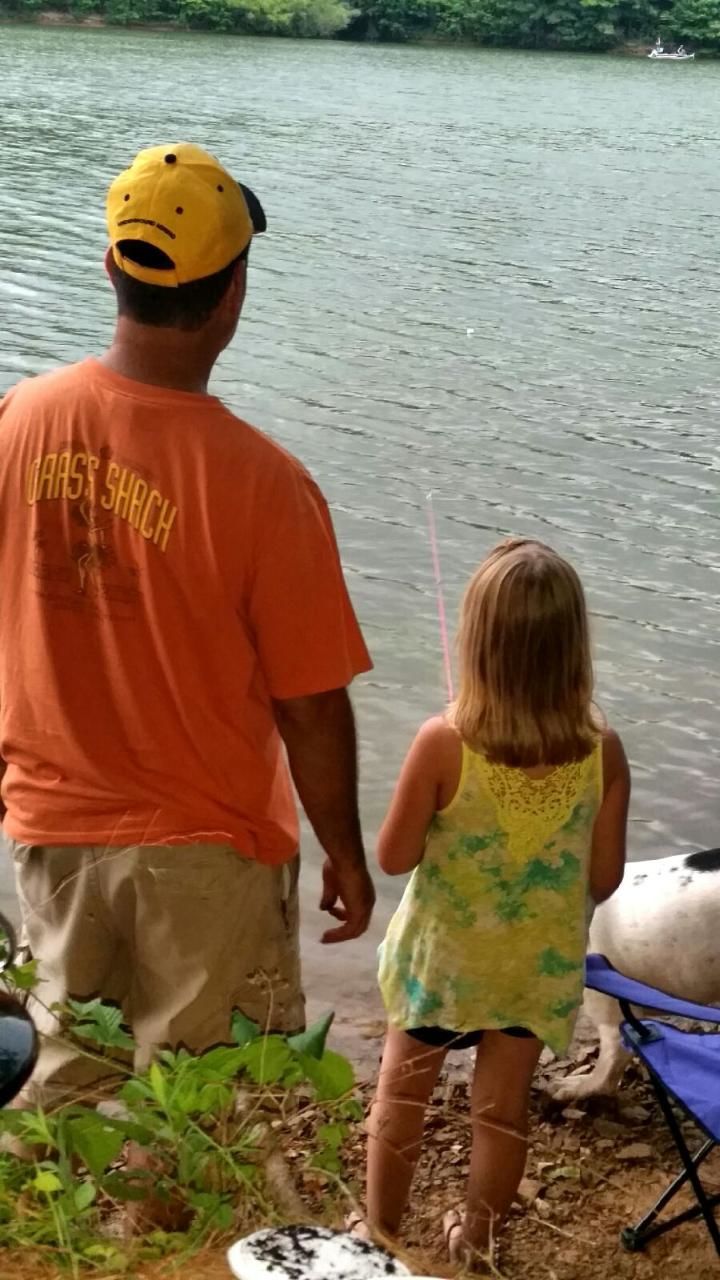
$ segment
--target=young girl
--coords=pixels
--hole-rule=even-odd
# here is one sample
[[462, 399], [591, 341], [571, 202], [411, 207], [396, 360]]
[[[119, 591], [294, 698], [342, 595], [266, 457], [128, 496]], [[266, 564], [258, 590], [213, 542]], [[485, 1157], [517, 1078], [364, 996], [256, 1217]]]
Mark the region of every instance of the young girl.
[[367, 1207], [369, 1228], [393, 1237], [398, 1231], [421, 1145], [425, 1109], [449, 1049], [478, 1046], [472, 1094], [472, 1151], [465, 1213], [448, 1212], [443, 1226], [452, 1261], [480, 1266], [513, 1200], [525, 1166], [530, 1084], [543, 1044], [561, 1054], [567, 1049], [582, 996], [589, 906], [610, 896], [622, 881], [630, 784], [627, 761], [619, 738], [596, 718], [586, 607], [581, 583], [572, 567], [543, 543], [516, 538], [499, 544], [475, 573], [464, 596], [459, 635], [460, 691], [448, 713], [425, 722], [409, 751], [379, 840], [378, 861], [388, 875], [414, 872], [380, 950], [380, 983], [389, 1023], [379, 1084], [369, 1123]]

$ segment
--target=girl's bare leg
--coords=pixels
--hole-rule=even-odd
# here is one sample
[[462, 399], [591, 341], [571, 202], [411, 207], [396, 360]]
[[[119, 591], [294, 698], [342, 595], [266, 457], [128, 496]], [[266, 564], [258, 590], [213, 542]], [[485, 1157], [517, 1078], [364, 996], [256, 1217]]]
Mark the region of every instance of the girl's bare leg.
[[530, 1085], [543, 1046], [538, 1039], [513, 1037], [500, 1032], [488, 1031], [478, 1047], [472, 1093], [472, 1148], [465, 1220], [462, 1227], [463, 1242], [469, 1255], [486, 1253], [511, 1206], [524, 1171], [526, 1160]]
[[392, 1237], [396, 1235], [406, 1206], [417, 1160], [421, 1149], [425, 1110], [440, 1073], [447, 1050], [430, 1048], [398, 1029], [389, 1026], [377, 1089], [368, 1122], [367, 1204], [367, 1224], [380, 1234]]

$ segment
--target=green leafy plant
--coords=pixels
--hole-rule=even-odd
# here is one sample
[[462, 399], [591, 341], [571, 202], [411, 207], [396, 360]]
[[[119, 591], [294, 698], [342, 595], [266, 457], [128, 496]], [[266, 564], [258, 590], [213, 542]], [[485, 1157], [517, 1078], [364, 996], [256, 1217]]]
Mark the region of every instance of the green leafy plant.
[[[195, 1056], [185, 1050], [160, 1052], [147, 1071], [138, 1074], [122, 1062], [135, 1048], [118, 1009], [97, 1000], [71, 1003], [61, 1013], [65, 1035], [75, 1048], [121, 1073], [112, 1108], [75, 1105], [48, 1112], [38, 1109], [0, 1113], [0, 1130], [35, 1156], [28, 1161], [6, 1151], [0, 1154], [0, 1247], [48, 1251], [76, 1274], [84, 1267], [120, 1272], [129, 1265], [128, 1248], [106, 1238], [105, 1227], [111, 1213], [139, 1213], [142, 1230], [132, 1252], [142, 1259], [201, 1246], [208, 1238], [283, 1217], [298, 1191], [282, 1148], [289, 1135], [302, 1133], [303, 1169], [335, 1181], [342, 1174], [342, 1151], [350, 1126], [362, 1116], [350, 1063], [326, 1047], [331, 1015], [298, 1036], [264, 1035], [256, 1024], [237, 1011], [232, 1024], [233, 1044]], [[35, 972], [25, 966], [3, 977], [18, 991], [28, 990]]]

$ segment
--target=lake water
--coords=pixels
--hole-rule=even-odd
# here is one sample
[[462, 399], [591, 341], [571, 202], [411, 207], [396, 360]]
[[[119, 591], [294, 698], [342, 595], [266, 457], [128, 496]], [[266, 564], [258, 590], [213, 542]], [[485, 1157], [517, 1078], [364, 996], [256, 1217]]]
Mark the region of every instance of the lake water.
[[[220, 36], [0, 27], [0, 391], [18, 378], [100, 350], [111, 333], [112, 301], [102, 270], [104, 187], [141, 145], [186, 138], [204, 145], [256, 188], [267, 208], [271, 231], [254, 250], [246, 318], [214, 384], [231, 407], [274, 435], [307, 463], [331, 499], [351, 590], [375, 658], [376, 672], [355, 691], [363, 744], [363, 806], [370, 843], [406, 745], [418, 722], [443, 704], [444, 683], [427, 527], [427, 493], [433, 491], [450, 615], [470, 571], [497, 537], [514, 531], [543, 537], [573, 559], [586, 583], [593, 613], [601, 701], [625, 741], [635, 774], [630, 847], [635, 858], [720, 842], [718, 725], [720, 720], [720, 449], [718, 443], [720, 308], [718, 257], [720, 63], [655, 64], [639, 59], [233, 39]], [[353, 971], [355, 994], [372, 990], [373, 948], [366, 941], [330, 956], [308, 944], [308, 969], [317, 998], [332, 998], [338, 970]], [[384, 886], [373, 942], [398, 891]], [[309, 912], [308, 941], [320, 926]]]

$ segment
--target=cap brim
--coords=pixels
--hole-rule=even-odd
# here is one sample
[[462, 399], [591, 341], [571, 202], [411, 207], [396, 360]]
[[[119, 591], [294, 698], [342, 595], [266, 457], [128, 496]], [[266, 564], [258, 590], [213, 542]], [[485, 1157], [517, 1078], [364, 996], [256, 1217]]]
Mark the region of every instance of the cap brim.
[[245, 199], [253, 227], [254, 234], [259, 234], [267, 231], [267, 222], [265, 213], [259, 200], [252, 190], [242, 183], [238, 183]]

